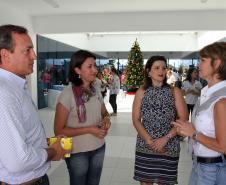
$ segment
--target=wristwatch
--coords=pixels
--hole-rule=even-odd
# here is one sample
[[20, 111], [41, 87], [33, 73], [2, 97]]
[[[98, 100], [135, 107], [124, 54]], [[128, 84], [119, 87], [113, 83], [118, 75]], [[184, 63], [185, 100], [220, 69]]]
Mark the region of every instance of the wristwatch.
[[193, 134], [192, 137], [193, 140], [197, 140], [198, 133], [199, 135], [200, 133], [200, 132], [196, 130]]

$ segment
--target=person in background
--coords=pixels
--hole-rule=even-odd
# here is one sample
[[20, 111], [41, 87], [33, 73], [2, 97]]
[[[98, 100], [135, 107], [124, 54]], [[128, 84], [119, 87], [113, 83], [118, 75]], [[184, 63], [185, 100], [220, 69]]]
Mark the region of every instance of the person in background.
[[185, 68], [183, 70], [182, 76], [181, 74], [182, 82], [186, 79], [188, 70], [189, 69]]
[[107, 96], [107, 89], [108, 85], [107, 81], [103, 78], [103, 73], [100, 73], [99, 78], [100, 78], [102, 83], [101, 86], [101, 93], [103, 98]]
[[42, 79], [44, 86], [44, 90], [47, 92], [50, 87], [50, 74], [48, 70], [49, 69], [45, 69], [42, 75]]
[[123, 70], [122, 74], [121, 75], [120, 81], [121, 83], [121, 87], [123, 91], [123, 95], [125, 96], [123, 96], [125, 99], [127, 90], [126, 83], [126, 70]]
[[182, 74], [179, 68], [179, 70], [174, 69], [173, 72], [173, 73], [176, 78], [175, 86], [181, 89], [182, 85]]
[[94, 82], [93, 83], [94, 86], [98, 88], [101, 93], [101, 94], [103, 98], [103, 100], [106, 95], [107, 91], [107, 82], [103, 79], [102, 74], [100, 71], [97, 75], [97, 76]]
[[226, 116], [226, 42], [216, 42], [206, 46], [200, 51], [199, 75], [208, 82], [208, 85], [201, 90], [200, 102], [198, 101], [193, 111], [192, 118], [192, 122], [185, 122], [178, 119], [174, 124], [178, 130], [178, 134], [189, 137], [192, 150], [193, 165], [189, 183], [189, 185], [225, 185], [226, 181]]
[[184, 121], [188, 120], [188, 114], [186, 105], [180, 89], [179, 88], [168, 85], [166, 81], [166, 74], [167, 62], [164, 56], [153, 56], [147, 60], [145, 68], [145, 77], [144, 86], [137, 90], [134, 101], [132, 111], [132, 116], [133, 124], [138, 133], [137, 138], [136, 146], [134, 179], [140, 182], [141, 185], [151, 185], [155, 183], [160, 185], [171, 184], [177, 184], [177, 173], [180, 150], [180, 139], [175, 128], [171, 124], [171, 122], [176, 120], [177, 118]]
[[70, 158], [65, 158], [70, 178], [70, 185], [98, 185], [100, 180], [102, 170], [105, 151], [105, 141], [104, 139], [107, 134], [110, 127], [110, 119], [101, 95], [94, 87], [92, 83], [96, 79], [97, 71], [95, 57], [91, 52], [84, 50], [79, 50], [72, 55], [70, 63], [69, 76], [69, 81], [73, 84], [65, 88], [60, 95], [57, 102], [54, 125], [55, 134], [65, 135], [69, 137], [73, 137], [73, 150]]
[[15, 25], [2, 25], [0, 28], [0, 82], [1, 86], [0, 91], [0, 110], [1, 114], [0, 119], [0, 184], [26, 184], [49, 185], [49, 181], [46, 174], [48, 169], [50, 168], [50, 160], [60, 160], [68, 151], [63, 150], [60, 144], [60, 138], [58, 138], [57, 142], [49, 147], [47, 146], [47, 142], [44, 130], [36, 107], [28, 91], [27, 86], [26, 76], [32, 73], [33, 71], [34, 60], [37, 58], [33, 48], [33, 44], [26, 28]]
[[167, 71], [167, 83], [170, 85], [175, 86], [175, 84], [177, 80], [176, 76], [175, 76], [173, 71], [172, 68], [169, 68]]
[[92, 84], [95, 88], [95, 89], [99, 91], [100, 94], [101, 92], [101, 87], [102, 83], [98, 75], [98, 73], [95, 79], [92, 83]]
[[109, 102], [111, 105], [113, 110], [113, 114], [112, 112], [111, 116], [117, 116], [117, 94], [119, 93], [120, 89], [120, 80], [116, 70], [115, 67], [112, 67], [111, 70], [112, 79], [111, 77], [108, 82], [109, 84], [109, 94], [110, 94], [109, 98]]
[[193, 109], [195, 104], [198, 100], [198, 98], [200, 95], [201, 90], [202, 88], [202, 84], [197, 80], [198, 72], [196, 68], [189, 68], [188, 73], [187, 71], [187, 76], [185, 80], [182, 85], [182, 87], [185, 97], [185, 101], [187, 105], [188, 111], [188, 112], [192, 114]]

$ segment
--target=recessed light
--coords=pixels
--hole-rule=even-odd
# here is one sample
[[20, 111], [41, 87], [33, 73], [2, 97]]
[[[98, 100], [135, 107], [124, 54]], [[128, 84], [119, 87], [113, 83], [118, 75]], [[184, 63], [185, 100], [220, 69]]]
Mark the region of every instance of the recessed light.
[[205, 3], [209, 0], [200, 0], [201, 3]]
[[59, 4], [54, 0], [42, 0], [49, 5], [54, 8], [59, 8]]

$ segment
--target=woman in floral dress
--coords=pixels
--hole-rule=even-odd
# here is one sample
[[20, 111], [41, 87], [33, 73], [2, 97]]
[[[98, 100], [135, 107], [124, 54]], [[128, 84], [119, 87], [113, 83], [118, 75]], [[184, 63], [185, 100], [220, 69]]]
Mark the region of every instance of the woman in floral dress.
[[188, 118], [188, 112], [182, 93], [179, 88], [168, 85], [166, 81], [166, 59], [162, 56], [152, 56], [147, 62], [145, 68], [145, 81], [144, 86], [139, 89], [136, 93], [133, 105], [132, 117], [134, 126], [138, 133], [136, 146], [135, 167], [134, 180], [140, 181], [141, 185], [151, 185], [154, 183], [161, 185], [169, 185], [177, 183], [177, 173], [180, 149], [180, 139], [175, 128], [170, 123], [176, 119], [187, 120]]

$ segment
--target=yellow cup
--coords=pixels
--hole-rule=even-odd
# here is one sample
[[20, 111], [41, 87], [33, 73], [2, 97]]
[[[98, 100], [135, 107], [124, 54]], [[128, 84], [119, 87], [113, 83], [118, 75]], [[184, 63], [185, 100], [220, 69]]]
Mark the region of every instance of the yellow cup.
[[[61, 141], [61, 146], [66, 150], [71, 150], [72, 148], [72, 137], [68, 137], [66, 138], [61, 138], [60, 143]], [[57, 138], [55, 137], [50, 137], [49, 140], [49, 145], [51, 145], [57, 141]], [[65, 154], [65, 158], [71, 157], [70, 156], [70, 154]]]

